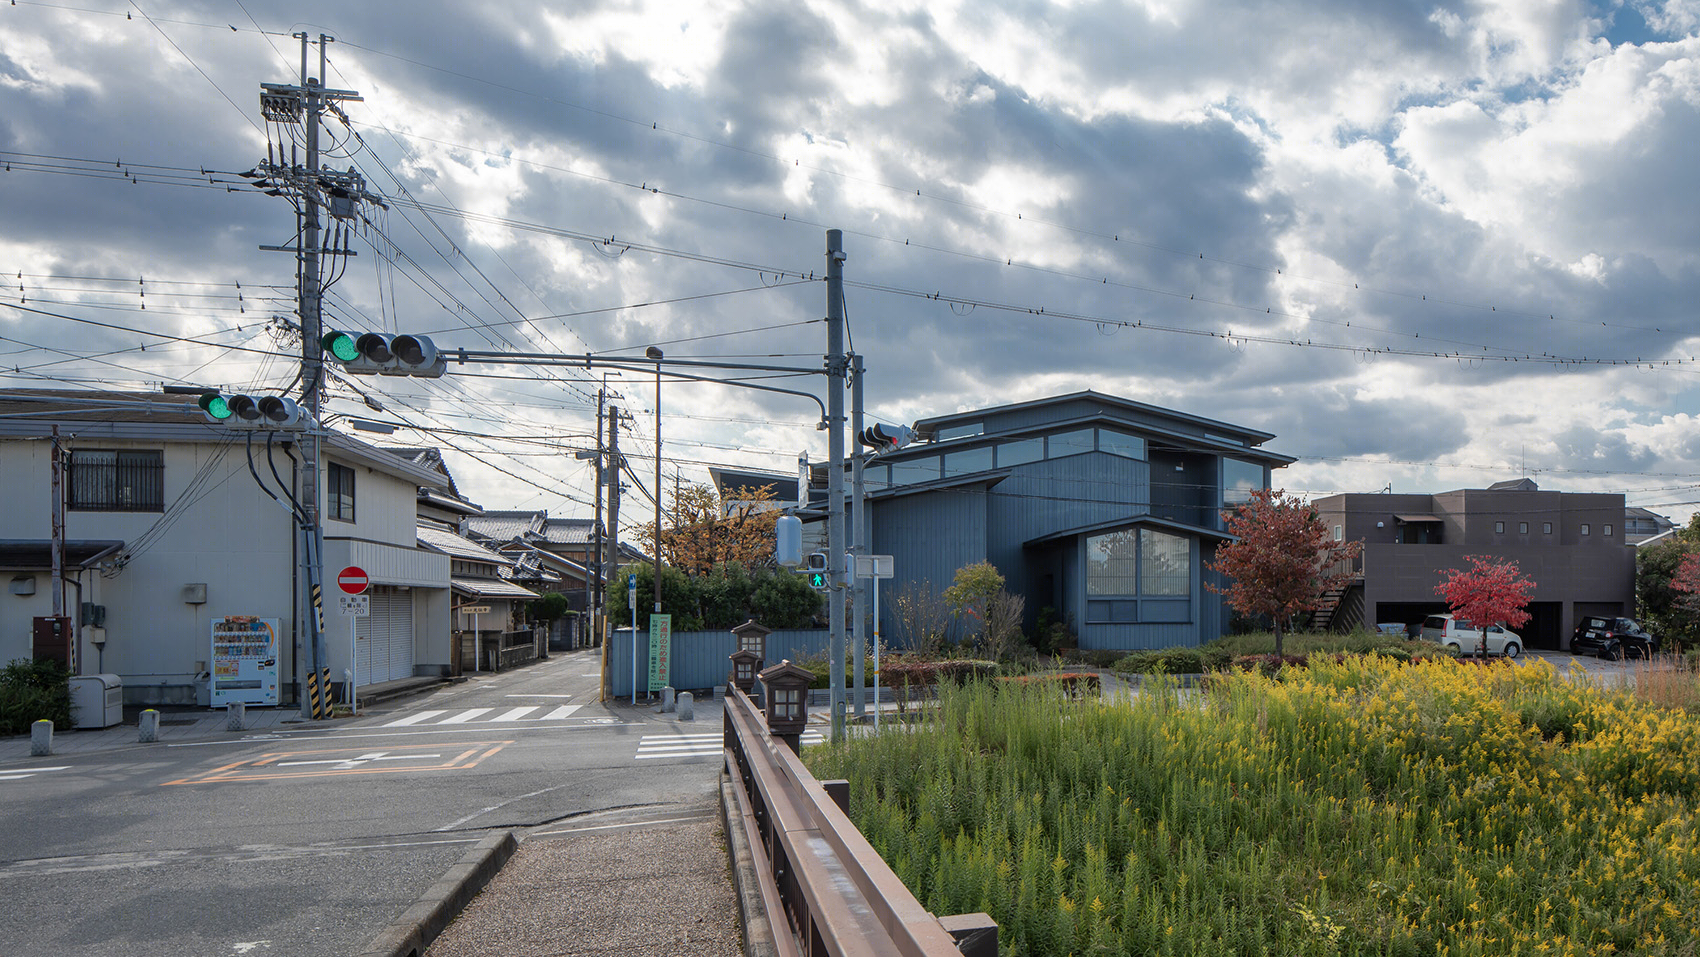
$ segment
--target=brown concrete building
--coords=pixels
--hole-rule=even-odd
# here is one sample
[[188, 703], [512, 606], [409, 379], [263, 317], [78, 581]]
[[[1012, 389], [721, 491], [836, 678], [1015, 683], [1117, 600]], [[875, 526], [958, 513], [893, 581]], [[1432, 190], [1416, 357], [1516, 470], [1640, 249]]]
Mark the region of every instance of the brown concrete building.
[[1635, 558], [1624, 536], [1625, 502], [1623, 494], [1542, 492], [1532, 480], [1522, 479], [1479, 489], [1464, 489], [1435, 494], [1350, 493], [1324, 497], [1312, 503], [1338, 539], [1364, 541], [1360, 580], [1344, 593], [1332, 624], [1337, 629], [1355, 624], [1412, 623], [1448, 610], [1435, 589], [1449, 569], [1466, 567], [1465, 556], [1481, 554], [1516, 561], [1522, 574], [1535, 582], [1528, 623], [1517, 629], [1529, 648], [1566, 649], [1576, 621], [1582, 616], [1634, 614]]

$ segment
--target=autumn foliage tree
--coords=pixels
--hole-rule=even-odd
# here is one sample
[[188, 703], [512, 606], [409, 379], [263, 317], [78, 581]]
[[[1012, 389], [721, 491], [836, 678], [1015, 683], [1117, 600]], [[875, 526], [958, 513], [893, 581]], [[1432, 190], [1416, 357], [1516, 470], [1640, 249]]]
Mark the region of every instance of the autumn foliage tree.
[[1675, 592], [1680, 593], [1675, 604], [1688, 611], [1700, 611], [1700, 553], [1689, 553], [1684, 556], [1671, 578], [1669, 587]]
[[1223, 595], [1230, 606], [1244, 615], [1268, 615], [1274, 621], [1275, 655], [1283, 654], [1283, 628], [1293, 616], [1325, 607], [1325, 594], [1353, 578], [1352, 564], [1362, 552], [1362, 541], [1333, 542], [1326, 524], [1308, 503], [1283, 491], [1253, 490], [1248, 501], [1223, 515], [1227, 531], [1237, 539], [1218, 548], [1215, 560], [1206, 567], [1231, 580], [1225, 588], [1206, 582], [1206, 588]]
[[1484, 555], [1468, 556], [1464, 559], [1473, 565], [1468, 569], [1449, 569], [1446, 577], [1435, 589], [1446, 602], [1456, 620], [1468, 622], [1481, 633], [1480, 650], [1485, 655], [1487, 627], [1493, 623], [1516, 629], [1531, 618], [1526, 609], [1536, 583], [1520, 575], [1516, 562]]
[[[723, 499], [711, 485], [692, 484], [682, 488], [667, 507], [659, 552], [664, 563], [694, 577], [709, 573], [715, 566], [730, 563], [750, 568], [765, 567], [773, 562], [775, 522], [780, 513], [773, 505], [773, 485], [740, 489]], [[653, 529], [645, 528], [638, 537], [644, 548], [655, 548]]]

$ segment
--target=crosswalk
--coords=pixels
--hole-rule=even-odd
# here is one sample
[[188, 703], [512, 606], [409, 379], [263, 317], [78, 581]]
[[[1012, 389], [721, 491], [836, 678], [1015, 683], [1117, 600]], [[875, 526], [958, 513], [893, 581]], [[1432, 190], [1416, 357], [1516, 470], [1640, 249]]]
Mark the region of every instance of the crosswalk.
[[30, 767], [28, 766], [14, 768], [0, 769], [0, 781], [12, 781], [26, 779], [36, 774], [67, 770], [71, 767], [69, 766]]
[[[709, 733], [645, 735], [641, 738], [636, 756], [638, 760], [672, 759], [721, 755], [725, 736], [720, 732]], [[803, 745], [819, 744], [825, 738], [819, 731], [805, 731], [799, 739]]]
[[572, 716], [582, 705], [570, 704], [547, 709], [542, 705], [512, 707], [504, 710], [492, 707], [469, 708], [456, 711], [449, 709], [423, 710], [383, 723], [381, 727], [453, 726], [467, 724], [509, 724], [557, 721]]

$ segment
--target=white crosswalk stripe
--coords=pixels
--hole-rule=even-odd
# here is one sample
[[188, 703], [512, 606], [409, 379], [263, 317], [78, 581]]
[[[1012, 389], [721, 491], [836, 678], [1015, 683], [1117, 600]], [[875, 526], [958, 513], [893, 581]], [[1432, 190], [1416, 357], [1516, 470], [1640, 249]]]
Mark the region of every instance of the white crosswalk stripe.
[[567, 718], [580, 709], [582, 705], [560, 705], [541, 715], [532, 715], [544, 706], [539, 705], [515, 707], [494, 715], [495, 708], [487, 707], [465, 709], [451, 714], [449, 710], [443, 709], [421, 711], [383, 723], [381, 727], [410, 727], [428, 725], [456, 725], [476, 723], [527, 723], [556, 721]]
[[[722, 733], [675, 734], [644, 735], [640, 741], [636, 759], [644, 760], [721, 755], [724, 739]], [[799, 739], [804, 746], [821, 743], [824, 739], [823, 733], [816, 731], [805, 731]]]

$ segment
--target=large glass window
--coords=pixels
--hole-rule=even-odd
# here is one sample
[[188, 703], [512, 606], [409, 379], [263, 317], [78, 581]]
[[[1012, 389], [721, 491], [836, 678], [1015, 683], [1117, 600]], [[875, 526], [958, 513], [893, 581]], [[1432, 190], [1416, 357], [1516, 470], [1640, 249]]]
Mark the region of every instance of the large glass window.
[[941, 441], [977, 436], [983, 433], [983, 423], [970, 423], [938, 429], [936, 435], [936, 440]]
[[1048, 458], [1056, 458], [1093, 451], [1095, 447], [1095, 430], [1089, 428], [1054, 434], [1048, 437], [1049, 443]]
[[1147, 456], [1145, 439], [1108, 429], [1099, 429], [1098, 434], [1098, 451], [1138, 460], [1144, 460]]
[[1140, 529], [1141, 571], [1141, 593], [1151, 595], [1190, 596], [1191, 539], [1151, 529]]
[[1190, 597], [1192, 542], [1189, 538], [1151, 529], [1125, 529], [1087, 537], [1087, 591], [1089, 596], [1147, 596]]
[[993, 467], [993, 449], [989, 446], [977, 448], [960, 450], [946, 453], [943, 458], [943, 475], [948, 477], [986, 471]]
[[155, 450], [126, 451], [76, 450], [70, 453], [67, 471], [66, 507], [71, 510], [102, 511], [163, 511], [163, 452]]
[[869, 489], [882, 489], [888, 486], [890, 481], [889, 477], [890, 473], [888, 467], [884, 465], [876, 465], [872, 466], [864, 466], [863, 473], [864, 486]]
[[940, 478], [940, 460], [936, 455], [922, 458], [904, 461], [895, 461], [890, 463], [892, 485], [897, 486], [926, 482]]
[[1044, 440], [1040, 437], [1007, 442], [998, 446], [996, 456], [997, 464], [1000, 468], [1040, 461], [1044, 456]]
[[1250, 501], [1252, 490], [1264, 488], [1264, 470], [1261, 465], [1225, 457], [1222, 461], [1223, 505], [1235, 505]]

